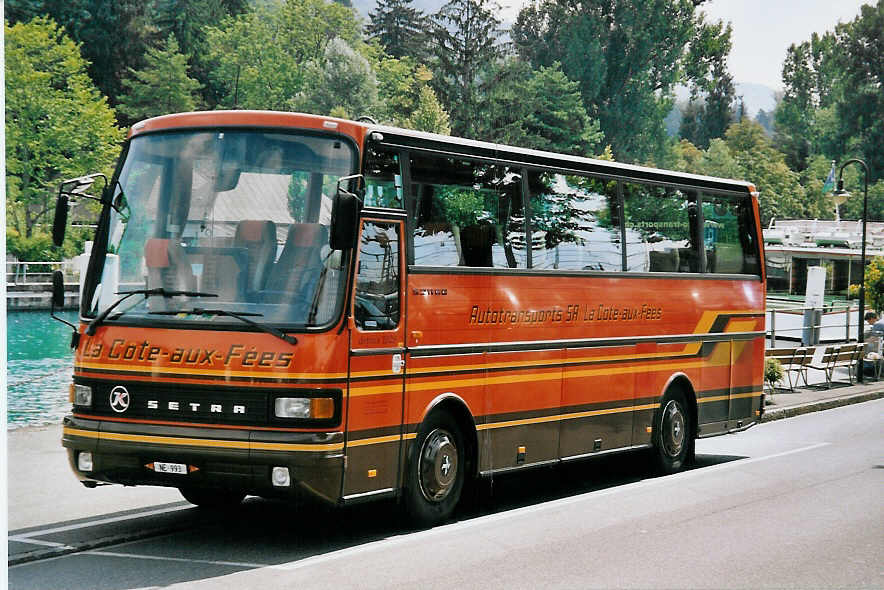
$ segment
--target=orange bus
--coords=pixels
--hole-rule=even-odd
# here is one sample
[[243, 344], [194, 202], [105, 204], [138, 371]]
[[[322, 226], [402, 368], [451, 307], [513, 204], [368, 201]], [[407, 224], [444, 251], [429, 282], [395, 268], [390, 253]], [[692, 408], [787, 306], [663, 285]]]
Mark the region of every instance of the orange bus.
[[[397, 496], [415, 521], [431, 524], [449, 517], [470, 478], [646, 447], [661, 472], [675, 472], [693, 458], [695, 438], [737, 432], [756, 423], [762, 414], [765, 282], [757, 194], [748, 183], [524, 149], [319, 116], [278, 112], [218, 111], [168, 115], [137, 123], [131, 130], [114, 177], [97, 196], [102, 208], [82, 289], [70, 414], [64, 419], [63, 438], [73, 471], [84, 484], [171, 485], [197, 506], [238, 504], [245, 495], [284, 496], [300, 490], [337, 504]], [[88, 197], [95, 174], [61, 185], [55, 232], [61, 238], [70, 196]]]

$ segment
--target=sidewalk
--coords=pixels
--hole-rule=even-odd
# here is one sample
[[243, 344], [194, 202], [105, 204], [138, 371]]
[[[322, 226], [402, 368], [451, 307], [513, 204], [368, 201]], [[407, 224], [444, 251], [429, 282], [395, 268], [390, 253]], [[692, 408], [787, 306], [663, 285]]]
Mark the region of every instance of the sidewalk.
[[[8, 511], [8, 530], [21, 533], [23, 529], [70, 522], [74, 520], [119, 514], [125, 511], [154, 509], [160, 506], [187, 506], [176, 489], [155, 487], [125, 487], [116, 485], [87, 489], [81, 485], [70, 471], [65, 451], [61, 445], [61, 426], [29, 427], [8, 431]], [[829, 389], [819, 383], [793, 392], [778, 389], [772, 397], [766, 392], [768, 403], [762, 422], [795, 416], [801, 414], [884, 397], [884, 381], [855, 385], [836, 385]]]

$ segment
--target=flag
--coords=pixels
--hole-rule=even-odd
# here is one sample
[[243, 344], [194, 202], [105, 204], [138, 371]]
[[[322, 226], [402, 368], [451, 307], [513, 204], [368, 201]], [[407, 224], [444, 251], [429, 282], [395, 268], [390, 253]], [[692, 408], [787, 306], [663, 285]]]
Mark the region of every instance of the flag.
[[822, 189], [822, 194], [824, 195], [830, 192], [834, 189], [835, 185], [835, 161], [833, 160], [830, 172], [824, 182]]

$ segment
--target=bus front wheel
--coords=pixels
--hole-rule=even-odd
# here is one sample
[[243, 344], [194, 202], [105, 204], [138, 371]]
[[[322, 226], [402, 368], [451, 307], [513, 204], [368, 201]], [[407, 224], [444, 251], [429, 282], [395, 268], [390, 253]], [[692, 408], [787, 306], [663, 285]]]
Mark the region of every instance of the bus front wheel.
[[448, 519], [459, 501], [464, 484], [466, 470], [464, 437], [461, 429], [454, 418], [446, 412], [436, 412], [429, 417], [420, 428], [410, 455], [405, 483], [404, 501], [406, 512], [413, 523], [422, 526], [431, 526]]
[[686, 397], [681, 390], [676, 389], [667, 393], [662, 402], [655, 416], [653, 431], [653, 460], [656, 470], [665, 475], [679, 471], [692, 457], [694, 442], [690, 414], [687, 408]]

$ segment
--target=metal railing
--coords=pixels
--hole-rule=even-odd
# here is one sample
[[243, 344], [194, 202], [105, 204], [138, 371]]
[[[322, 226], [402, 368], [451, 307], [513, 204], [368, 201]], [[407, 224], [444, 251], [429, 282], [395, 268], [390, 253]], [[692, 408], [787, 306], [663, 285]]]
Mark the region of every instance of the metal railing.
[[774, 349], [777, 345], [777, 337], [794, 341], [799, 341], [808, 345], [817, 344], [821, 341], [842, 341], [847, 342], [858, 339], [861, 322], [858, 313], [858, 306], [847, 303], [837, 303], [827, 304], [824, 308], [792, 307], [781, 306], [769, 301], [766, 309], [767, 317], [766, 336], [770, 342], [769, 346]]
[[6, 285], [19, 285], [51, 283], [52, 273], [58, 269], [63, 270], [66, 282], [77, 282], [79, 277], [79, 270], [73, 261], [58, 261], [38, 262], [16, 261], [6, 261]]

